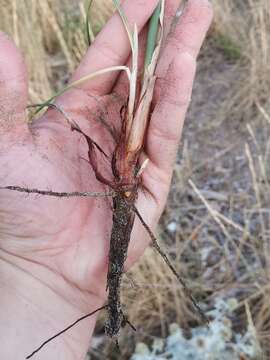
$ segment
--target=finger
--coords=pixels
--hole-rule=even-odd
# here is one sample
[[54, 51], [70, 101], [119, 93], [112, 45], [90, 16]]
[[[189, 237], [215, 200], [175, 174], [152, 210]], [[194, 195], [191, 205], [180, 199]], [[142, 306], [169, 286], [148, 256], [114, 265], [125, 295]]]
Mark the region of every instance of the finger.
[[[196, 65], [196, 58], [211, 22], [212, 16], [212, 11], [208, 1], [204, 0], [190, 0], [182, 19], [168, 38], [168, 44], [165, 49], [162, 59], [157, 72], [160, 77], [157, 82], [156, 97], [157, 105], [152, 116], [148, 132], [147, 147], [147, 153], [154, 164], [164, 171], [170, 173], [174, 162], [176, 153], [187, 108], [190, 100]], [[168, 60], [171, 64], [174, 58], [172, 67], [168, 69]]]
[[159, 101], [156, 106], [152, 115], [147, 136], [146, 151], [147, 155], [151, 161], [157, 168], [163, 171], [167, 174], [170, 173], [176, 154], [187, 109], [190, 101], [196, 66], [196, 60], [188, 53], [186, 52], [179, 55], [174, 61], [167, 71], [166, 79], [163, 83], [163, 91]]
[[[130, 46], [126, 32], [119, 15], [115, 14], [109, 21], [98, 36], [93, 44], [89, 49], [75, 73], [72, 79], [74, 81], [88, 74], [107, 67], [122, 65], [125, 63], [130, 52]], [[128, 0], [124, 2], [123, 10], [132, 28], [134, 23], [136, 22], [139, 33], [146, 23], [153, 12], [159, 0], [142, 0], [140, 1]], [[101, 76], [84, 84], [80, 87], [97, 95], [103, 95], [109, 93], [118, 74], [116, 72]]]
[[171, 32], [168, 39], [168, 48], [176, 49], [179, 51], [186, 51], [195, 57], [197, 57], [201, 47], [203, 41], [210, 25], [212, 18], [213, 14], [212, 7], [209, 0], [189, 0], [186, 5], [183, 12], [182, 16], [179, 15], [178, 22], [175, 27]]
[[183, 4], [183, 0], [181, 1], [182, 0], [175, 1], [177, 0], [169, 0], [165, 1], [164, 22], [164, 25], [163, 23], [164, 29], [164, 37], [166, 38], [171, 27], [173, 19], [175, 18], [177, 10], [178, 10], [181, 4]]
[[162, 81], [168, 69], [168, 67], [176, 55], [181, 53], [186, 52], [195, 58], [197, 57], [206, 34], [210, 26], [213, 14], [212, 8], [208, 0], [189, 0], [183, 12], [176, 25], [169, 34], [166, 42], [166, 46], [163, 51], [161, 59], [157, 67], [156, 73], [158, 78], [162, 78], [160, 82], [159, 79], [156, 84], [155, 99], [158, 102], [159, 94], [163, 86]]
[[14, 44], [5, 33], [0, 32], [0, 132], [6, 132], [12, 130], [20, 126], [26, 126], [24, 119], [24, 113], [27, 103], [27, 74], [25, 65], [21, 54]]

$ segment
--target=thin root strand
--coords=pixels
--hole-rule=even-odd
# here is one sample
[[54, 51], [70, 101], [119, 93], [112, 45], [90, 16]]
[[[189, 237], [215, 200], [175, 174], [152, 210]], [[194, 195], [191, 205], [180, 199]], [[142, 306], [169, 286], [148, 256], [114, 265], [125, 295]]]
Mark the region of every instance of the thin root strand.
[[112, 191], [103, 193], [101, 192], [77, 192], [79, 191], [71, 192], [58, 192], [46, 190], [41, 190], [33, 188], [27, 188], [16, 186], [3, 186], [5, 187], [0, 187], [0, 190], [7, 190], [14, 191], [31, 194], [36, 194], [48, 196], [61, 198], [66, 197], [66, 198], [77, 197], [111, 197], [115, 196], [115, 192]]
[[89, 317], [90, 317], [99, 311], [107, 308], [107, 305], [105, 305], [97, 309], [92, 312], [81, 317], [64, 329], [58, 333], [51, 337], [45, 341], [36, 349], [29, 355], [26, 358], [26, 360], [31, 358], [38, 352], [47, 344], [64, 333], [66, 332], [73, 327], [78, 323]]
[[161, 248], [154, 234], [150, 228], [146, 223], [137, 208], [134, 205], [133, 209], [135, 213], [138, 217], [141, 223], [146, 230], [150, 237], [152, 241], [153, 246], [163, 259], [177, 279], [182, 286], [187, 296], [190, 300], [194, 307], [198, 312], [203, 322], [209, 325], [209, 320], [201, 308], [197, 303], [197, 302], [193, 296], [184, 279], [181, 277], [179, 275], [171, 263], [168, 257], [164, 251]]

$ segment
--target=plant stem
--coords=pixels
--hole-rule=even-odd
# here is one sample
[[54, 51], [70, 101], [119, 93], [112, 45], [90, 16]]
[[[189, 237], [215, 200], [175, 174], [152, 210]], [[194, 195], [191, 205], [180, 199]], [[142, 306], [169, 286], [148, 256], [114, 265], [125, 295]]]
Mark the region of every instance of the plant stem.
[[130, 129], [128, 128], [126, 135], [126, 157], [124, 160], [124, 173], [130, 176], [134, 175], [134, 169], [130, 169], [131, 164], [136, 165], [139, 156], [143, 148], [146, 130], [149, 118], [149, 113], [153, 95], [156, 77], [155, 76], [155, 71], [161, 46], [163, 31], [163, 20], [165, 0], [161, 0], [155, 10], [150, 21], [149, 33], [148, 37], [145, 64], [149, 64], [144, 68], [144, 75], [140, 94], [137, 94], [137, 106], [136, 111], [133, 117]]

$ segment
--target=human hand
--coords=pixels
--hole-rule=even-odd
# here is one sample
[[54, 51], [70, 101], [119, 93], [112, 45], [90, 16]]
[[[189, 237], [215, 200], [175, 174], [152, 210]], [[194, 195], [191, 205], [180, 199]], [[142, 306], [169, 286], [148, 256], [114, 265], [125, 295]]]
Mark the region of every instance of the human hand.
[[[0, 267], [1, 271], [0, 286], [8, 293], [0, 302], [2, 308], [14, 309], [15, 317], [10, 316], [3, 330], [15, 323], [24, 330], [30, 325], [35, 329], [34, 333], [23, 331], [18, 338], [22, 351], [27, 351], [71, 320], [100, 306], [106, 298], [105, 288], [112, 214], [108, 199], [79, 198], [59, 199], [0, 191]], [[87, 162], [87, 147], [82, 137], [70, 130], [59, 113], [52, 109], [28, 127], [25, 118], [27, 95], [26, 71], [22, 60], [14, 46], [5, 35], [0, 34], [0, 124], [1, 142], [0, 146], [1, 186], [13, 185], [57, 191], [104, 191]], [[185, 115], [190, 99], [198, 52], [210, 23], [212, 14], [209, 4], [206, 0], [190, 0], [184, 15], [168, 38], [157, 69], [157, 80], [151, 119], [147, 134], [145, 153], [150, 160], [143, 174], [143, 186], [151, 192], [140, 192], [137, 206], [148, 224], [154, 228], [164, 207], [171, 180], [171, 176]], [[109, 118], [103, 118], [117, 127], [120, 117], [121, 100], [126, 95], [127, 83], [124, 74], [111, 73], [95, 79], [62, 95], [56, 102], [66, 113], [108, 153], [113, 145], [109, 135], [97, 116], [100, 106], [108, 109]], [[120, 19], [117, 15], [109, 21], [87, 53], [73, 76], [73, 81], [100, 69], [126, 63], [130, 51], [128, 41]], [[73, 359], [72, 351], [83, 355], [87, 348], [90, 333], [95, 321], [94, 317], [67, 336], [68, 341], [72, 340], [72, 350], [66, 348], [65, 340], [59, 344], [59, 355], [54, 351], [54, 358]], [[143, 28], [158, 2], [157, 0], [147, 1], [125, 1], [124, 11], [131, 23], [137, 22], [139, 30]], [[135, 221], [126, 267], [130, 267], [143, 252], [150, 240], [139, 223]], [[166, 6], [166, 19], [165, 26], [168, 31], [179, 2], [174, 0], [168, 0]], [[48, 357], [52, 349], [48, 348], [41, 356]], [[19, 310], [20, 302], [30, 310]], [[13, 350], [4, 348], [6, 354]], [[16, 300], [12, 299], [12, 295], [17, 294]]]

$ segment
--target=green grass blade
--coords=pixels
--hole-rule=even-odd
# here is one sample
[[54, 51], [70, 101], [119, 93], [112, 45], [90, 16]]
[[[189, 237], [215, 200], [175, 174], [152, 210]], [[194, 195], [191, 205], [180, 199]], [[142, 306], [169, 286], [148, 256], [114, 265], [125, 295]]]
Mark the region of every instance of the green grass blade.
[[153, 54], [156, 46], [157, 36], [159, 28], [159, 23], [161, 11], [161, 1], [160, 1], [155, 10], [152, 16], [150, 21], [148, 34], [146, 51], [145, 60], [145, 69], [149, 66], [152, 60]]

